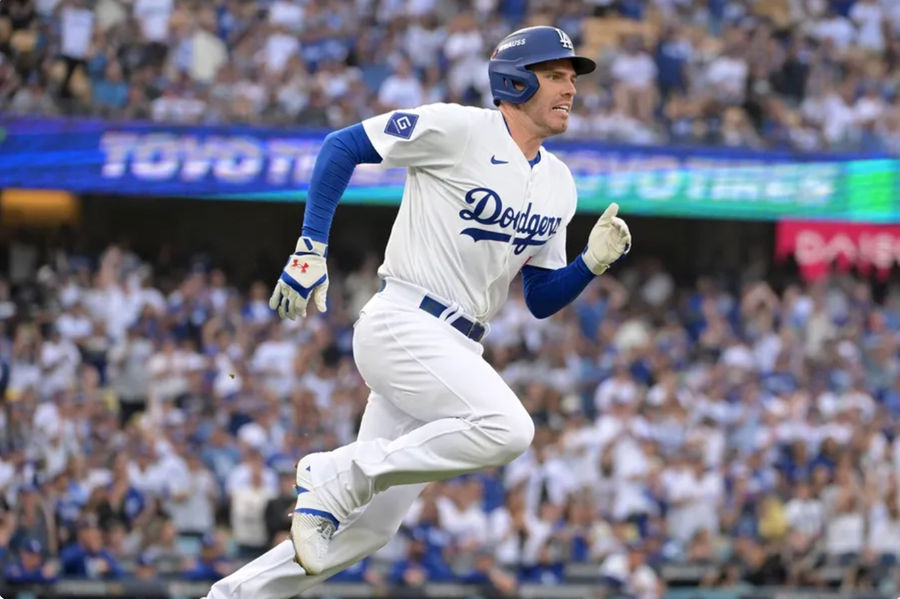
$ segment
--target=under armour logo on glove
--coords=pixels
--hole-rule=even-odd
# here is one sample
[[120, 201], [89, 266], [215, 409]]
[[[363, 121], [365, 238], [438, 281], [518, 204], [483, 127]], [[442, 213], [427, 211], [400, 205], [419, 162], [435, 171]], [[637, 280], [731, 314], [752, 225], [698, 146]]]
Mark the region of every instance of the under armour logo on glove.
[[327, 245], [302, 236], [298, 241], [295, 253], [289, 258], [277, 283], [269, 302], [270, 309], [277, 310], [281, 318], [295, 319], [298, 315], [305, 317], [310, 294], [312, 294], [319, 312], [325, 312], [328, 280], [325, 258], [327, 254]]

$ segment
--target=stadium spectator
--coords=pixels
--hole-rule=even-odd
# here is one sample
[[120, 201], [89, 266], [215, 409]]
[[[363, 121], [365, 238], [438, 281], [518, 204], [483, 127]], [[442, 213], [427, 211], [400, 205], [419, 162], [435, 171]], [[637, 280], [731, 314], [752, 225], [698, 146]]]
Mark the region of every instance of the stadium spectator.
[[61, 568], [61, 575], [66, 577], [96, 579], [117, 579], [122, 578], [124, 574], [118, 561], [108, 550], [103, 547], [103, 539], [98, 520], [95, 515], [89, 514], [82, 518], [78, 525], [77, 542], [63, 549], [60, 554]]
[[20, 558], [7, 565], [4, 571], [4, 579], [11, 585], [24, 584], [45, 584], [55, 582], [58, 577], [58, 568], [52, 564], [45, 563], [44, 556], [44, 548], [37, 539], [31, 539], [24, 544], [20, 551]]
[[442, 551], [437, 551], [429, 548], [427, 543], [420, 533], [413, 532], [408, 545], [407, 555], [392, 565], [388, 578], [391, 582], [412, 588], [418, 588], [429, 582], [446, 582], [454, 579], [455, 575], [446, 561]]
[[246, 558], [258, 555], [265, 550], [269, 537], [266, 526], [265, 511], [268, 501], [275, 496], [276, 486], [274, 473], [265, 466], [258, 450], [252, 449], [245, 464], [246, 470], [235, 470], [236, 474], [229, 479], [229, 502], [231, 506], [230, 523], [236, 541], [239, 545], [241, 557]]
[[284, 532], [290, 531], [291, 519], [297, 495], [295, 478], [296, 473], [292, 463], [278, 469], [279, 494], [268, 499], [264, 509], [264, 520], [268, 539], [267, 544], [273, 547]]
[[183, 579], [193, 581], [214, 581], [226, 576], [234, 570], [234, 565], [225, 555], [222, 539], [218, 532], [212, 532], [204, 536], [201, 542], [201, 552], [198, 558], [189, 563], [189, 567], [183, 570], [182, 575]]
[[166, 508], [179, 535], [184, 535], [200, 538], [213, 530], [215, 522], [215, 513], [220, 497], [220, 488], [213, 474], [202, 462], [199, 447], [188, 447], [186, 442], [179, 454], [186, 464], [186, 469], [180, 471], [180, 475], [166, 481], [165, 497], [167, 497]]
[[184, 549], [179, 546], [178, 532], [173, 521], [165, 518], [156, 518], [146, 529], [144, 541], [144, 549], [140, 556], [152, 562], [156, 571], [163, 576], [171, 576], [181, 571], [183, 563], [186, 557]]
[[606, 580], [612, 583], [613, 588], [620, 590], [624, 594], [640, 599], [660, 599], [663, 595], [664, 586], [654, 571], [645, 563], [646, 557], [640, 545], [636, 543], [630, 543], [626, 552], [614, 554], [605, 559], [600, 568], [602, 574]]

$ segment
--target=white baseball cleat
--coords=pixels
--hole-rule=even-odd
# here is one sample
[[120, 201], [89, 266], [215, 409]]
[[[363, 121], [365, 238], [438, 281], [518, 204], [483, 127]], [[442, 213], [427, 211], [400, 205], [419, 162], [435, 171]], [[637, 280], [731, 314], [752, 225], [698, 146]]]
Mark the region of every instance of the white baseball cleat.
[[339, 526], [339, 521], [318, 498], [312, 487], [309, 455], [299, 461], [296, 474], [297, 499], [290, 532], [296, 555], [296, 562], [310, 575], [320, 574], [325, 568], [325, 562], [332, 537]]

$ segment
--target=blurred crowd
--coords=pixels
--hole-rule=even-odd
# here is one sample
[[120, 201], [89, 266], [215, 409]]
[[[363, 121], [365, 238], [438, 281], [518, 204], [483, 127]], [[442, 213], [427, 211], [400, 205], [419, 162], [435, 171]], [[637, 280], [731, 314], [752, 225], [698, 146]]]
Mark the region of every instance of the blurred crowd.
[[499, 40], [517, 26], [552, 23], [566, 30], [583, 52], [599, 61], [598, 73], [582, 78], [568, 136], [635, 144], [677, 143], [813, 151], [827, 150], [900, 153], [900, 68], [900, 4], [894, 0], [593, 0], [584, 2], [505, 0], [4, 0], [0, 5], [0, 110], [6, 114], [81, 115], [178, 123], [263, 123], [337, 129], [386, 110], [440, 101], [490, 106], [486, 60]]
[[[551, 584], [565, 580], [567, 563], [587, 563], [598, 578], [641, 599], [659, 598], [664, 589], [662, 567], [683, 564], [700, 566], [703, 586], [786, 585], [896, 590], [892, 567], [900, 556], [900, 286], [890, 285], [875, 297], [868, 281], [845, 274], [773, 290], [759, 261], [728, 278], [701, 278], [688, 287], [679, 286], [654, 258], [627, 262], [591, 284], [575, 303], [550, 319], [536, 320], [527, 312], [518, 282], [485, 339], [486, 357], [516, 392], [537, 423], [533, 447], [507, 467], [429, 485], [394, 541], [338, 578], [384, 585], [456, 580], [487, 584], [507, 593], [523, 583]], [[374, 255], [352, 272], [334, 272], [327, 313], [283, 322], [266, 306], [271, 280], [235, 289], [224, 272], [197, 261], [156, 269], [122, 245], [110, 246], [100, 255], [19, 241], [9, 245], [9, 277], [0, 279], [0, 560], [7, 581], [44, 581], [59, 577], [215, 580], [286, 537], [294, 495], [294, 464], [303, 454], [352, 441], [368, 394], [351, 360], [352, 323], [359, 309], [378, 288]], [[834, 581], [823, 573], [838, 567], [842, 579]]]

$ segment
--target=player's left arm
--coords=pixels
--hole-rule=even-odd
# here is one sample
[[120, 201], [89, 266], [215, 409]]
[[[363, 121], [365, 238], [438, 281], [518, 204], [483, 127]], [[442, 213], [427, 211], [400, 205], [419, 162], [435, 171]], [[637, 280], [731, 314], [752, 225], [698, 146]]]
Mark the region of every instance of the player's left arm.
[[[602, 274], [615, 262], [630, 251], [631, 243], [631, 235], [626, 223], [616, 216], [619, 207], [615, 202], [608, 206], [591, 231], [587, 246], [584, 251], [569, 264], [560, 268], [545, 268], [538, 265], [526, 265], [522, 270], [523, 287], [526, 304], [532, 314], [538, 318], [545, 318], [557, 312], [576, 298], [594, 277]], [[556, 246], [564, 248], [564, 236]]]

